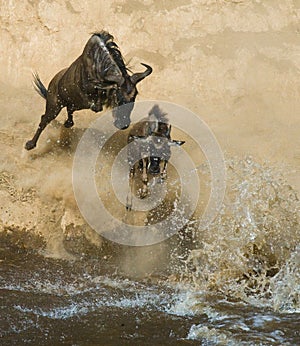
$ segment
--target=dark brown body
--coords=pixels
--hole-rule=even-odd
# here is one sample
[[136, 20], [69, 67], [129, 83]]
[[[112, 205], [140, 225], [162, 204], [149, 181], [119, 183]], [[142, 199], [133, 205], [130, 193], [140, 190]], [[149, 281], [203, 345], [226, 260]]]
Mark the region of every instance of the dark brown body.
[[52, 120], [56, 118], [62, 108], [67, 107], [68, 117], [65, 123], [66, 128], [73, 126], [73, 112], [82, 109], [90, 109], [96, 112], [102, 111], [104, 106], [113, 108], [114, 123], [117, 128], [124, 129], [128, 127], [130, 123], [130, 116], [137, 93], [136, 84], [150, 74], [152, 70], [150, 66], [143, 64], [146, 68], [146, 71], [142, 73], [136, 73], [130, 76], [117, 45], [112, 41], [113, 37], [108, 32], [94, 33], [87, 43], [81, 55], [67, 68], [57, 73], [51, 81], [47, 90], [37, 75], [33, 76], [36, 89], [42, 97], [46, 99], [46, 107], [45, 114], [41, 117], [41, 121], [35, 134], [31, 140], [27, 142], [25, 148], [29, 150], [34, 148], [43, 130]]

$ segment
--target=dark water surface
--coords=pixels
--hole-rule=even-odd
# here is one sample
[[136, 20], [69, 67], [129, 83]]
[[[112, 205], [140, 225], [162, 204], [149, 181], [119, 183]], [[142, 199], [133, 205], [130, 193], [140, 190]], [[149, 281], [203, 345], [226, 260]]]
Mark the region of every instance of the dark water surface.
[[1, 280], [0, 284], [1, 296], [1, 345], [190, 345], [300, 345], [300, 313], [275, 313], [268, 308], [258, 307], [222, 296], [194, 290], [189, 285], [182, 282], [173, 283], [161, 274], [146, 279], [132, 280], [119, 273], [113, 261], [103, 260], [82, 259], [72, 262], [47, 258], [12, 243], [9, 237], [2, 236], [1, 259]]

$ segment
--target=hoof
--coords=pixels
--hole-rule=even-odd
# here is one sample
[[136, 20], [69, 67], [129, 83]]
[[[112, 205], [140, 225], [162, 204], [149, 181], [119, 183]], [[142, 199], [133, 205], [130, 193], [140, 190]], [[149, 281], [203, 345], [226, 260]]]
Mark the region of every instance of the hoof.
[[101, 104], [100, 105], [96, 103], [97, 104], [93, 103], [92, 104], [90, 107], [91, 110], [95, 112], [99, 112], [103, 110], [103, 108]]
[[75, 123], [71, 120], [66, 120], [64, 124], [65, 127], [67, 128], [71, 128], [74, 124]]
[[162, 173], [160, 176], [160, 181], [161, 183], [165, 181], [167, 178], [167, 174], [166, 173]]
[[149, 195], [149, 191], [147, 190], [141, 190], [141, 188], [138, 192], [138, 196], [140, 199], [144, 199], [145, 198]]
[[25, 148], [26, 150], [30, 150], [36, 147], [36, 144], [32, 141], [31, 140], [29, 141], [25, 144]]

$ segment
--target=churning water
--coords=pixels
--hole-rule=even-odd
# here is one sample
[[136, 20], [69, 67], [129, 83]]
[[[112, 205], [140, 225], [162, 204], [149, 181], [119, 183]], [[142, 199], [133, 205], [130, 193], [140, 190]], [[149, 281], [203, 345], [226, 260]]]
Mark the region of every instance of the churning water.
[[228, 189], [221, 213], [207, 230], [196, 230], [195, 220], [180, 233], [164, 243], [148, 247], [134, 248], [119, 246], [104, 242], [101, 250], [95, 243], [68, 233], [62, 241], [63, 245], [74, 256], [74, 260], [45, 257], [45, 241], [42, 237], [25, 230], [7, 229], [1, 233], [1, 345], [38, 344], [48, 345], [59, 344], [82, 345], [154, 344], [251, 345], [300, 345], [300, 295], [299, 202], [295, 192], [275, 169], [256, 163], [251, 157], [243, 160], [233, 159], [228, 161]]

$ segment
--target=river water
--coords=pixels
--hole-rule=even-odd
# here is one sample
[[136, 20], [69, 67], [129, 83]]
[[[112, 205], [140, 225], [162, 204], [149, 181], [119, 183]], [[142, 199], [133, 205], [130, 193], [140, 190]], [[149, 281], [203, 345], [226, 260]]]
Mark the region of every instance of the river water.
[[176, 235], [162, 243], [145, 247], [134, 247], [119, 245], [103, 240], [100, 247], [81, 233], [67, 231], [62, 239], [55, 237], [55, 245], [49, 246], [40, 234], [8, 226], [1, 234], [1, 345], [35, 344], [40, 345], [64, 344], [69, 345], [155, 345], [188, 344], [204, 345], [300, 345], [299, 276], [299, 203], [295, 191], [280, 178], [281, 174], [256, 163], [248, 157], [244, 160], [231, 159], [228, 163], [228, 181], [231, 187], [222, 210], [208, 230], [199, 230], [192, 223]]
[[[256, 294], [247, 294], [247, 301], [238, 298], [235, 291], [228, 295], [209, 289], [200, 289], [194, 284], [181, 276], [185, 270], [183, 265], [174, 269], [168, 268], [163, 272], [158, 268], [154, 268], [150, 276], [136, 278], [128, 277], [116, 264], [120, 259], [116, 253], [101, 254], [101, 258], [93, 258], [95, 254], [86, 254], [78, 261], [70, 261], [47, 258], [30, 249], [30, 244], [37, 246], [39, 240], [28, 237], [24, 239], [21, 234], [6, 233], [1, 235], [1, 345], [143, 345], [267, 345], [300, 345], [299, 326], [300, 322], [298, 294], [293, 279], [300, 267], [282, 269], [288, 277], [275, 276], [274, 284], [279, 286], [277, 296], [271, 295], [266, 299], [259, 301]], [[279, 309], [274, 310], [274, 301], [280, 304]], [[256, 298], [255, 304], [248, 302]], [[240, 286], [240, 295], [244, 293]], [[237, 290], [233, 285], [232, 289]]]

